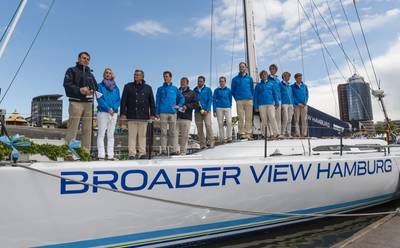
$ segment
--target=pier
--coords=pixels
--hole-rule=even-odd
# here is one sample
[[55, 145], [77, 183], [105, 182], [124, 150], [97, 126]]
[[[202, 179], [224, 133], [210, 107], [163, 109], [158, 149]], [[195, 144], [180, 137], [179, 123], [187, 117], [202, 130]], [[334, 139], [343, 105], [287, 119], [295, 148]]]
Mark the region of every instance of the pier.
[[380, 247], [391, 248], [395, 248], [399, 247], [400, 241], [400, 214], [398, 213], [396, 214], [392, 214], [384, 217], [375, 222], [351, 236], [351, 237], [331, 247], [332, 248], [373, 248]]

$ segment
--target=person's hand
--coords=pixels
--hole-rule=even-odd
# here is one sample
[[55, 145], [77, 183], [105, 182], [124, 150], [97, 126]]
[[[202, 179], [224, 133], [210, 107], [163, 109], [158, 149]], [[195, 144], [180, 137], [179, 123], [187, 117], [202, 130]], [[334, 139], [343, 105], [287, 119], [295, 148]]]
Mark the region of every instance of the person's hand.
[[259, 113], [259, 109], [258, 109], [253, 110], [257, 113], [258, 111]]
[[178, 110], [179, 112], [184, 113], [185, 111], [184, 107], [179, 107]]
[[92, 96], [93, 94], [93, 90], [92, 90], [88, 88], [87, 92], [87, 96]]
[[304, 105], [300, 103], [297, 105], [303, 108], [304, 106]]
[[173, 105], [172, 107], [175, 109], [179, 109], [180, 108], [179, 105]]
[[112, 117], [114, 115], [114, 111], [111, 107], [108, 111], [108, 112]]
[[89, 88], [87, 87], [82, 87], [81, 86], [80, 91], [81, 94], [86, 96], [89, 90]]
[[217, 113], [215, 111], [213, 114], [214, 117], [217, 117]]

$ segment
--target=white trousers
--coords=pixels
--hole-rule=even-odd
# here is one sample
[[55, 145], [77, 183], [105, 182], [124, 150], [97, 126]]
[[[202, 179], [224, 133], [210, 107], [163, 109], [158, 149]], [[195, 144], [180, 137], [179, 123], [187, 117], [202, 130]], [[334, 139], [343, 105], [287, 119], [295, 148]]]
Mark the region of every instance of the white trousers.
[[98, 129], [97, 140], [98, 158], [105, 158], [105, 153], [104, 140], [106, 132], [107, 132], [107, 153], [108, 159], [110, 159], [114, 157], [114, 133], [117, 120], [117, 113], [115, 113], [111, 116], [109, 113], [103, 112], [98, 112], [97, 115], [97, 123]]
[[277, 126], [278, 134], [281, 134], [281, 105], [279, 105], [279, 106], [275, 108], [275, 118]]
[[282, 112], [281, 111], [282, 115], [281, 134], [291, 137], [292, 123], [293, 114], [294, 112], [293, 105], [289, 104], [282, 104], [281, 106]]
[[[219, 139], [220, 141], [224, 141], [225, 137], [226, 137], [227, 140], [232, 140], [232, 125], [231, 108], [217, 108], [216, 110], [217, 118], [219, 129]], [[226, 121], [227, 126], [226, 131], [226, 135], [225, 135], [224, 122], [224, 118]]]

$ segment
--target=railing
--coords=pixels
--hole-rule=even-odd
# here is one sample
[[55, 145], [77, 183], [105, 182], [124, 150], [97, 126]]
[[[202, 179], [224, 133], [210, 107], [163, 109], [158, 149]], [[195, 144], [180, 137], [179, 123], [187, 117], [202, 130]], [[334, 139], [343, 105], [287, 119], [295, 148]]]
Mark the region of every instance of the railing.
[[[373, 152], [383, 152], [385, 156], [390, 154], [392, 148], [396, 147], [400, 147], [400, 145], [393, 145], [369, 144], [349, 145], [345, 145], [343, 142], [344, 137], [343, 132], [348, 130], [342, 130], [340, 131], [332, 128], [322, 127], [308, 127], [308, 130], [313, 129], [327, 129], [336, 131], [338, 134], [337, 138], [339, 139], [339, 143], [337, 146], [338, 149], [322, 150], [318, 150], [321, 152], [337, 152], [341, 156], [343, 156], [344, 152], [348, 150], [348, 153], [354, 153], [358, 151], [351, 151], [351, 148], [356, 148], [361, 150], [358, 152], [365, 152], [365, 149], [374, 150]], [[277, 138], [268, 138], [268, 129], [266, 126], [265, 130], [264, 145], [264, 158], [268, 157], [268, 152], [269, 142], [275, 140], [280, 140], [280, 138], [276, 139]], [[295, 137], [296, 139], [303, 140], [307, 140], [308, 148], [308, 155], [311, 156], [313, 152], [316, 147], [313, 148], [310, 141], [314, 138], [308, 137]], [[303, 155], [307, 155], [306, 149], [302, 141], [301, 143], [303, 150]], [[327, 145], [327, 147], [333, 147], [336, 145]], [[285, 137], [282, 139], [293, 139], [291, 138]], [[273, 143], [276, 145], [278, 143]]]

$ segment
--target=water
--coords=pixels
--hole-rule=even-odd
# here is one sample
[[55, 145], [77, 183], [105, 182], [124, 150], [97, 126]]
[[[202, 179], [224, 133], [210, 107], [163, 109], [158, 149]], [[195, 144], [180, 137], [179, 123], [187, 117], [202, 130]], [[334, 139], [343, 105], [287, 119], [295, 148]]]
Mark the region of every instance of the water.
[[[348, 238], [365, 227], [366, 227], [384, 216], [375, 216], [373, 217], [336, 217], [328, 218], [295, 224], [288, 226], [279, 227], [269, 230], [260, 231], [216, 240], [195, 243], [182, 246], [180, 247], [191, 248], [251, 248], [270, 247], [274, 248], [282, 247], [305, 248], [328, 247]], [[400, 199], [393, 202], [359, 211], [361, 213], [387, 211], [393, 210], [400, 206]]]

